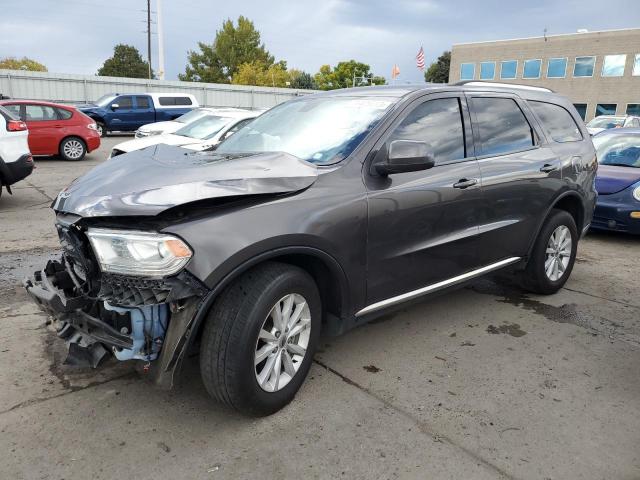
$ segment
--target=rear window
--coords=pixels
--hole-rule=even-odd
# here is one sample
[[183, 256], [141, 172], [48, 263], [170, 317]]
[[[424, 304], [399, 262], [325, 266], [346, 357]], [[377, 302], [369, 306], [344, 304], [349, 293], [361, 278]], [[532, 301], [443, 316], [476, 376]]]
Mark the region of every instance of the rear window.
[[4, 108], [10, 112], [15, 116], [15, 119], [20, 119], [20, 104], [14, 104], [10, 105], [4, 105]]
[[541, 120], [545, 131], [554, 141], [560, 143], [580, 141], [583, 139], [581, 132], [570, 113], [562, 107], [554, 104], [536, 101], [528, 101], [529, 105]]
[[60, 108], [56, 108], [57, 113], [59, 117], [59, 119], [66, 120], [70, 119], [73, 115], [73, 113], [72, 112], [65, 109]]
[[532, 129], [516, 101], [510, 98], [482, 97], [473, 97], [471, 101], [475, 112], [478, 125], [478, 131], [480, 155], [499, 155], [524, 150], [535, 146]]
[[159, 97], [159, 101], [160, 105], [165, 106], [174, 106], [192, 105], [192, 101], [190, 97], [182, 96], [162, 96], [164, 97]]
[[4, 105], [6, 106], [0, 106], [0, 115], [2, 115], [6, 121], [15, 120], [19, 120], [19, 116], [12, 113], [12, 112], [7, 109], [8, 105]]

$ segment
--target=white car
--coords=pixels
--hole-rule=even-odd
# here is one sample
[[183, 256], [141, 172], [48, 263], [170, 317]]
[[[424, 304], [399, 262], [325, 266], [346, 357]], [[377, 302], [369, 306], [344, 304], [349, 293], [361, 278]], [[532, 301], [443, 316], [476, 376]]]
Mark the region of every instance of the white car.
[[34, 167], [33, 159], [28, 146], [28, 131], [26, 123], [20, 120], [3, 107], [0, 107], [0, 196], [1, 194], [3, 185], [11, 194], [11, 185], [21, 180], [30, 175]]
[[198, 151], [206, 150], [217, 145], [223, 140], [234, 133], [262, 113], [261, 111], [229, 110], [227, 111], [219, 111], [205, 115], [179, 129], [173, 133], [157, 135], [126, 141], [116, 145], [112, 150], [109, 158], [122, 154], [159, 144], [164, 144], [183, 147]]
[[164, 134], [174, 133], [185, 125], [190, 123], [204, 116], [212, 114], [222, 114], [226, 112], [247, 112], [245, 110], [234, 108], [223, 108], [201, 107], [184, 114], [174, 120], [151, 123], [141, 126], [135, 133], [135, 138], [141, 138]]
[[593, 136], [602, 131], [613, 128], [627, 128], [629, 127], [636, 128], [640, 127], [640, 117], [625, 115], [616, 116], [612, 115], [601, 115], [594, 118], [586, 124], [588, 132]]

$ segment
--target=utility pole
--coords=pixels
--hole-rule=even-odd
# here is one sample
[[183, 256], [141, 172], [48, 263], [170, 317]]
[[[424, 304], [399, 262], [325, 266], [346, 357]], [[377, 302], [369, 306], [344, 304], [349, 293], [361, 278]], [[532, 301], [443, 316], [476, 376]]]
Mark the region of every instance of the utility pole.
[[164, 45], [163, 30], [162, 7], [162, 0], [156, 0], [157, 16], [157, 24], [158, 46], [158, 78], [163, 81], [165, 77], [164, 56]]
[[148, 63], [148, 78], [150, 79], [152, 78], [151, 59], [151, 0], [147, 0], [147, 31]]

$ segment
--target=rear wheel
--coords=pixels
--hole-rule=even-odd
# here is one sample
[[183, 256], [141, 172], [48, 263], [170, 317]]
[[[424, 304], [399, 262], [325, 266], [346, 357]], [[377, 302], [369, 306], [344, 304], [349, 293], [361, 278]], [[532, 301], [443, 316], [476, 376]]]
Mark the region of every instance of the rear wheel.
[[65, 160], [70, 161], [78, 161], [83, 159], [86, 154], [86, 146], [83, 140], [77, 137], [70, 137], [64, 139], [61, 143], [59, 149], [60, 156]]
[[216, 399], [246, 414], [259, 416], [272, 414], [287, 405], [294, 397], [308, 373], [319, 338], [321, 322], [321, 301], [315, 282], [304, 270], [290, 265], [275, 263], [267, 263], [249, 271], [225, 290], [210, 311], [202, 338], [200, 357], [201, 373], [207, 391]]
[[530, 291], [541, 294], [549, 294], [556, 293], [567, 281], [571, 273], [575, 260], [579, 238], [574, 218], [567, 211], [554, 209], [546, 221], [537, 239], [527, 266], [522, 275], [522, 285]]

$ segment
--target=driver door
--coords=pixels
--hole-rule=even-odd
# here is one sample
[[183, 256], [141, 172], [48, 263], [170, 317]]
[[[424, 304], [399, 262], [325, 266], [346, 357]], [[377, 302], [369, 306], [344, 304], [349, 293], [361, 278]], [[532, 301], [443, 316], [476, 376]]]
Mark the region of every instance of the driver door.
[[464, 96], [451, 93], [425, 96], [407, 108], [374, 149], [375, 157], [394, 140], [408, 140], [426, 142], [436, 164], [427, 170], [394, 174], [385, 177], [376, 174], [369, 164], [365, 163], [364, 177], [368, 192], [367, 305], [376, 310], [374, 303], [390, 301], [394, 297], [444, 281], [478, 267], [478, 235], [482, 204], [480, 170], [474, 154], [470, 120]]

